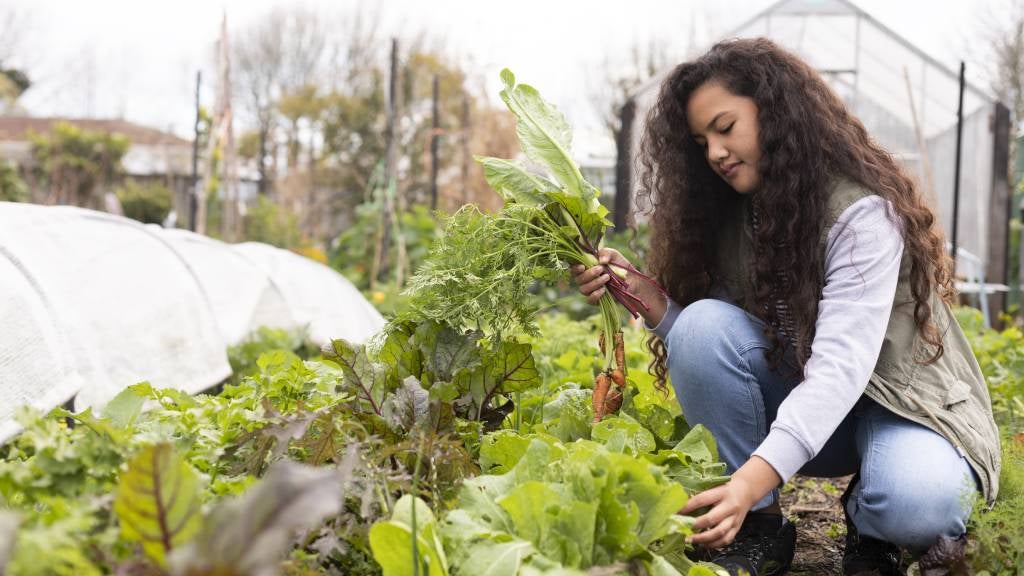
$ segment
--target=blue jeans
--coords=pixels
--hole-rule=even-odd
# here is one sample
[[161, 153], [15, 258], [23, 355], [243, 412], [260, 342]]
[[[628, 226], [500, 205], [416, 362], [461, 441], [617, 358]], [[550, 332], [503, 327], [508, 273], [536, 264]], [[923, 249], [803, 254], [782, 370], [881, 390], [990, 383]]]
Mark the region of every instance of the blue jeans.
[[[902, 418], [863, 396], [828, 440], [823, 449], [799, 471], [803, 475], [834, 478], [860, 472], [859, 481], [852, 491], [846, 508], [859, 533], [915, 550], [925, 550], [941, 535], [954, 537], [964, 533], [977, 485], [969, 464], [944, 437], [921, 425]], [[780, 404], [802, 379], [784, 362], [774, 371], [764, 355], [768, 345], [760, 321], [736, 306], [720, 300], [707, 299], [694, 302], [681, 313], [667, 336], [669, 375], [688, 424], [706, 426], [716, 438], [720, 455], [732, 473], [745, 462], [766, 437]], [[752, 508], [757, 510], [778, 501], [778, 490], [774, 490]]]

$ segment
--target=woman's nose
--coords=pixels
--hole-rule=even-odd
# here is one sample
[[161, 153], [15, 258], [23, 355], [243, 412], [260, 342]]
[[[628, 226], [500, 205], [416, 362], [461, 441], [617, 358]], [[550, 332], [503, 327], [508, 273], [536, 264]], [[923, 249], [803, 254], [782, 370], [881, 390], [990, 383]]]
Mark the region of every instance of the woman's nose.
[[728, 157], [729, 153], [727, 149], [721, 145], [713, 142], [709, 142], [708, 147], [708, 158], [713, 161], [719, 161]]

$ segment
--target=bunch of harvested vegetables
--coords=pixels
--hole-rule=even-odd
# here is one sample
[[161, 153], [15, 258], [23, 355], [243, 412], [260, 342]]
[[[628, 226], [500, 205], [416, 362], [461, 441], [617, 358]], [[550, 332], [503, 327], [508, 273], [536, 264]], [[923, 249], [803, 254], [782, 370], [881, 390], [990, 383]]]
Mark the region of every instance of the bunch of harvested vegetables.
[[[567, 265], [581, 263], [589, 267], [598, 265], [598, 251], [610, 222], [606, 218], [608, 211], [598, 200], [601, 191], [585, 180], [570, 154], [572, 134], [565, 117], [531, 86], [516, 83], [514, 75], [507, 69], [500, 74], [505, 87], [499, 95], [516, 118], [517, 134], [526, 157], [548, 174], [534, 172], [511, 160], [477, 156], [489, 185], [505, 200], [505, 206], [496, 214], [484, 214], [471, 204], [458, 211], [448, 222], [444, 234], [405, 291], [410, 300], [410, 314], [499, 334], [514, 328], [534, 332], [533, 317], [537, 310], [529, 307], [527, 292], [536, 279], [563, 279]], [[603, 324], [601, 337], [604, 365], [594, 384], [595, 422], [620, 407], [625, 386], [625, 364], [617, 301], [635, 318], [650, 306], [630, 290], [625, 278], [629, 273], [661, 289], [656, 282], [636, 269], [605, 265], [610, 278], [599, 304]], [[602, 342], [614, 342], [614, 346], [605, 347]]]

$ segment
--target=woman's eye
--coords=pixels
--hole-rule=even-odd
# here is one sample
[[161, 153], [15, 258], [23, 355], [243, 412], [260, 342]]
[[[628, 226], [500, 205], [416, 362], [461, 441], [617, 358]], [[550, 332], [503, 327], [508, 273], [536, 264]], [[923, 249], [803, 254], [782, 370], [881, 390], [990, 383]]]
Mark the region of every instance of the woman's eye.
[[730, 132], [735, 123], [734, 121], [733, 123], [731, 123], [720, 131], [721, 133], [726, 134]]

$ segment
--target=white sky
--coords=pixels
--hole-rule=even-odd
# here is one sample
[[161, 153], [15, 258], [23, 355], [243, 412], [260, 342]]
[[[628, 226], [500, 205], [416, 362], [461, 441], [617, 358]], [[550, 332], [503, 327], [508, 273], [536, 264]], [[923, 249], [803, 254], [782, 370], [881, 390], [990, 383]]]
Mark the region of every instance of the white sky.
[[[26, 67], [34, 85], [21, 101], [32, 115], [119, 117], [188, 136], [192, 127], [195, 71], [204, 70], [204, 104], [212, 106], [213, 44], [217, 37], [222, 11], [226, 11], [230, 29], [237, 29], [265, 14], [281, 0], [0, 0], [0, 13], [13, 9], [27, 22], [15, 65]], [[564, 110], [579, 129], [594, 128], [595, 120], [589, 98], [601, 61], [626, 51], [631, 44], [652, 37], [664, 38], [682, 54], [695, 36], [698, 46], [709, 40], [709, 34], [725, 33], [771, 4], [773, 0], [518, 0], [514, 3], [489, 0], [390, 0], [380, 2], [383, 32], [412, 34], [422, 29], [443, 41], [449, 52], [472, 63], [472, 69], [479, 70], [493, 95], [499, 69], [510, 66], [521, 80], [533, 84]], [[956, 67], [971, 34], [979, 28], [975, 11], [991, 9], [998, 0], [971, 2], [952, 0], [853, 0], [861, 8], [951, 68]], [[304, 5], [332, 12], [343, 12], [357, 0], [307, 0]]]

